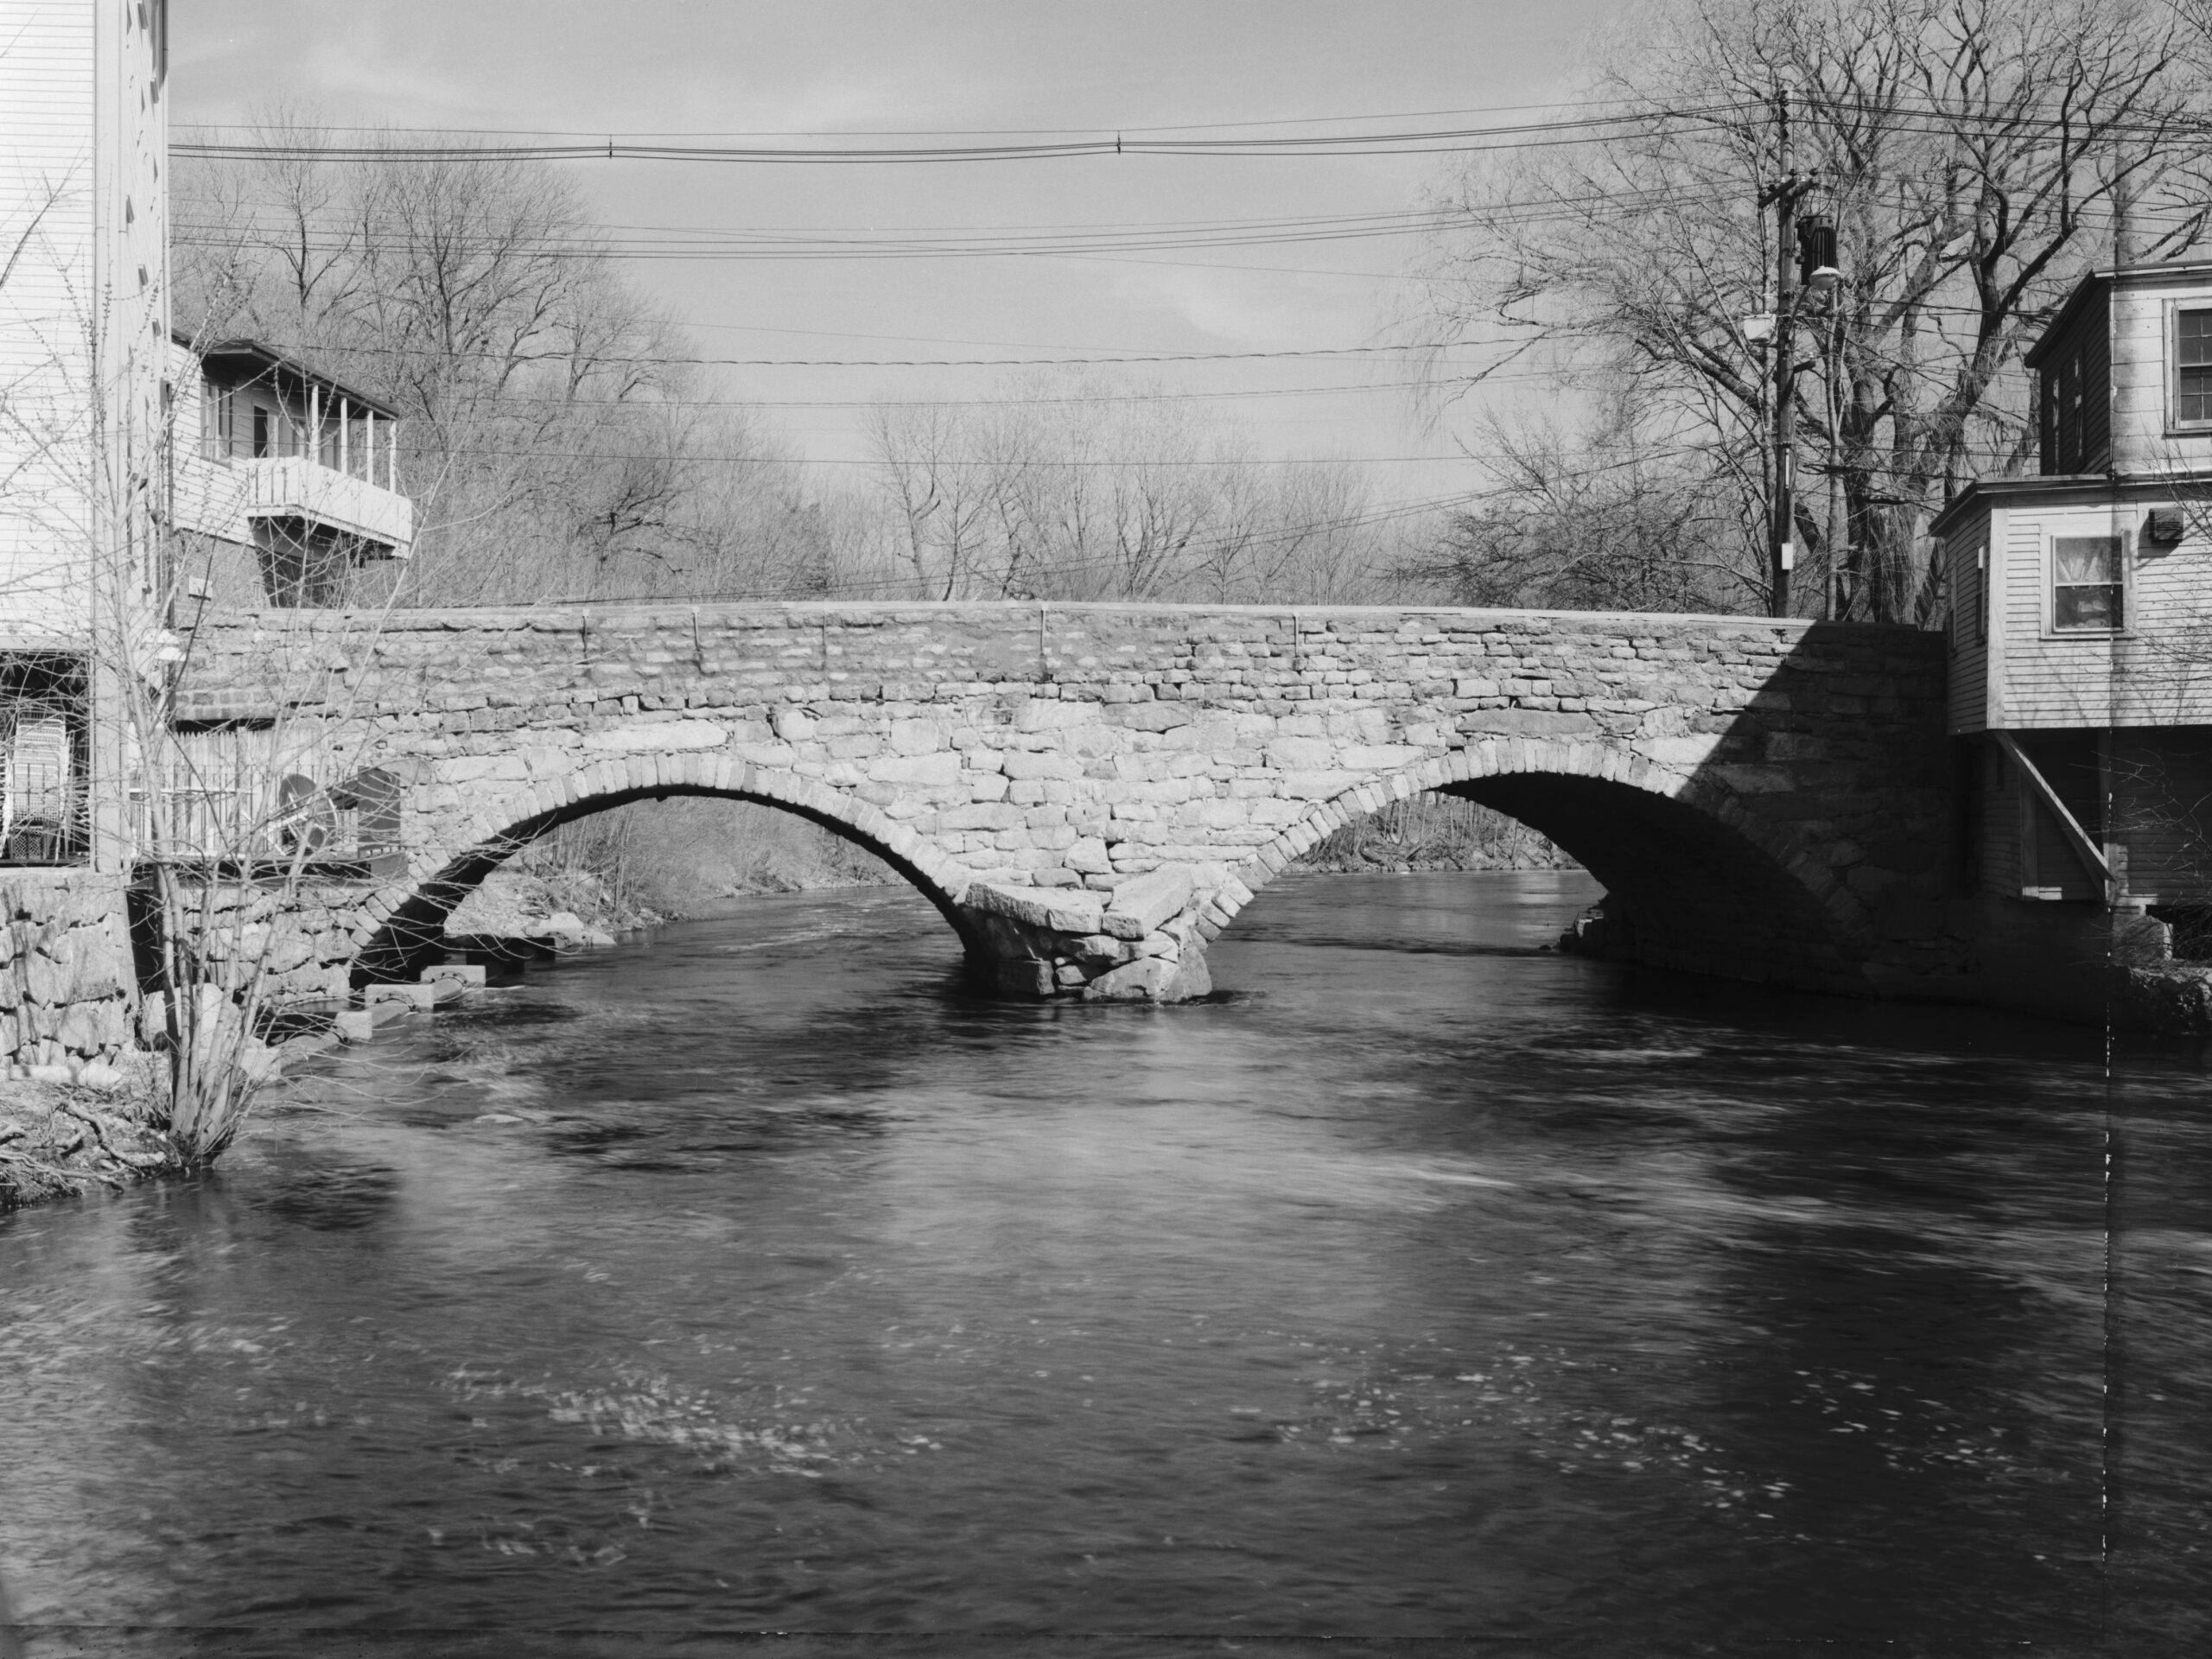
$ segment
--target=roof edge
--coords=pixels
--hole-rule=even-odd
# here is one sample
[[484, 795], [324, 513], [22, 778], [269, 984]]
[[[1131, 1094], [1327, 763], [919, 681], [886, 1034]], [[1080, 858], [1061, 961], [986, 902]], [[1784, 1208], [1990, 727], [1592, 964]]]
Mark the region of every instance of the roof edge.
[[273, 372], [289, 374], [315, 384], [394, 422], [404, 418], [400, 411], [387, 399], [316, 368], [293, 354], [256, 337], [240, 336], [200, 340], [173, 327], [170, 338], [203, 361], [217, 357], [249, 357], [258, 360]]

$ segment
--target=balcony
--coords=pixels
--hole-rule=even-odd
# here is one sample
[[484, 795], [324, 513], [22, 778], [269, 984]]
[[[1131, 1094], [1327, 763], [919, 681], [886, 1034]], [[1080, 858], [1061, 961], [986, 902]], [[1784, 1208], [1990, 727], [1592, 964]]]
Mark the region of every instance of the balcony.
[[378, 544], [404, 557], [413, 539], [413, 506], [410, 498], [306, 456], [294, 455], [232, 461], [229, 464], [247, 474], [245, 515], [248, 520], [290, 520]]
[[178, 337], [172, 372], [183, 397], [181, 421], [197, 412], [197, 442], [187, 427], [174, 469], [175, 519], [180, 528], [243, 545], [342, 551], [351, 560], [406, 555], [413, 540], [413, 505], [398, 489], [400, 421], [391, 406], [255, 340], [229, 340], [195, 346]]

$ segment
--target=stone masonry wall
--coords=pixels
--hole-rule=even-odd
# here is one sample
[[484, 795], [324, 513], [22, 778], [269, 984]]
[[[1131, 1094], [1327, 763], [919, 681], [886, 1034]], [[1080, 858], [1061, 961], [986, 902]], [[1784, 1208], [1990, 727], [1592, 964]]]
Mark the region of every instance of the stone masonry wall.
[[[369, 621], [325, 613], [270, 613], [205, 624], [194, 644], [186, 715], [317, 723], [332, 776], [372, 764], [404, 775], [410, 874], [359, 906], [354, 942], [372, 949], [446, 906], [519, 837], [616, 802], [685, 791], [767, 800], [831, 824], [888, 858], [930, 895], [1007, 988], [1036, 994], [1187, 995], [1204, 980], [1203, 947], [1287, 862], [1349, 819], [1424, 788], [1452, 788], [1522, 815], [1589, 865], [1611, 891], [1608, 936], [1643, 959], [1836, 989], [1941, 993], [1967, 949], [1948, 929], [1942, 640], [1913, 631], [1746, 619], [1413, 609], [1278, 610], [1173, 607], [819, 604], [403, 613]], [[1135, 878], [1164, 870], [1179, 904], [1161, 915], [1153, 895], [1117, 914], [1115, 897]]]
[[29, 1075], [32, 1067], [57, 1080], [92, 1062], [111, 1061], [130, 1040], [133, 983], [121, 880], [83, 869], [16, 868], [0, 871], [0, 905], [5, 905], [4, 931], [0, 932], [0, 1059], [13, 1075]]

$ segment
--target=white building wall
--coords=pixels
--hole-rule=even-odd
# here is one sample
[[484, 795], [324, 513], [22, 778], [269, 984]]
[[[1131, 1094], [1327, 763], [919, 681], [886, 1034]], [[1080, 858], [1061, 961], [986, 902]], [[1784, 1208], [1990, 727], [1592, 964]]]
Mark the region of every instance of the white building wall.
[[2177, 304], [2212, 307], [2212, 284], [2200, 273], [2184, 280], [2132, 273], [2117, 280], [2110, 298], [2113, 470], [2124, 475], [2212, 470], [2212, 430], [2176, 431], [2170, 423], [2171, 313]]
[[86, 644], [92, 632], [95, 594], [111, 605], [143, 593], [162, 480], [161, 380], [167, 340], [166, 213], [162, 177], [167, 123], [156, 54], [163, 21], [160, 0], [0, 0], [0, 264], [9, 268], [0, 288], [0, 644]]
[[1947, 688], [1949, 729], [1955, 733], [1980, 730], [1985, 723], [1987, 671], [1990, 655], [1992, 573], [1986, 554], [1989, 524], [1985, 515], [1974, 515], [1951, 530], [1943, 544], [1946, 589], [1950, 596], [1948, 624], [1949, 662]]
[[[1996, 610], [1987, 653], [1981, 664], [1955, 653], [1950, 721], [1953, 732], [1980, 730], [1970, 686], [1976, 669], [1987, 676], [1987, 726], [2020, 730], [2212, 723], [2212, 515], [2203, 505], [2184, 506], [2148, 485], [2117, 487], [2110, 499], [2092, 503], [2013, 499], [1955, 527], [1948, 539], [1956, 569], [1980, 534], [1990, 536]], [[2126, 628], [2116, 633], [2063, 633], [2053, 626], [2050, 557], [2055, 537], [2120, 537], [2124, 547]], [[2162, 545], [2144, 532], [2151, 512], [2179, 509], [2185, 532], [2177, 544]]]
[[246, 468], [210, 456], [205, 381], [197, 354], [174, 341], [169, 347], [169, 378], [172, 388], [170, 481], [174, 518], [177, 529], [241, 544], [253, 540], [248, 514], [250, 487]]

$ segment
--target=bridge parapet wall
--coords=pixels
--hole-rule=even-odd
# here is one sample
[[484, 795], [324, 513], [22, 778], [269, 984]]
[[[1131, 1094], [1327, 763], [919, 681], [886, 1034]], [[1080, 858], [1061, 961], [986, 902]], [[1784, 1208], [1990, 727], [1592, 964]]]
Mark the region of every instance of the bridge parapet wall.
[[[276, 718], [317, 726], [333, 770], [389, 766], [407, 777], [408, 880], [363, 901], [363, 926], [378, 930], [423, 894], [471, 881], [523, 836], [616, 801], [686, 791], [770, 800], [817, 818], [893, 858], [984, 955], [1025, 950], [1010, 982], [1074, 994], [1131, 966], [1081, 932], [1052, 947], [996, 925], [984, 888], [1113, 890], [1164, 866], [1188, 872], [1189, 901], [1160, 929], [1180, 957], [1201, 951], [1255, 890], [1334, 827], [1395, 797], [1440, 786], [1524, 816], [1592, 865], [1620, 903], [1611, 936], [1642, 959], [1836, 988], [1917, 988], [1959, 970], [1963, 946], [1945, 931], [1942, 640], [1916, 632], [1756, 619], [1424, 609], [821, 604], [393, 613], [375, 620], [304, 612], [222, 619], [199, 630], [181, 712], [196, 720]], [[1691, 907], [1667, 893], [1701, 857], [1717, 861]]]

